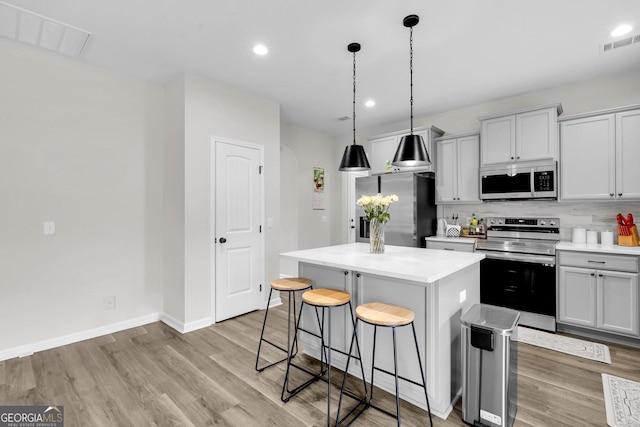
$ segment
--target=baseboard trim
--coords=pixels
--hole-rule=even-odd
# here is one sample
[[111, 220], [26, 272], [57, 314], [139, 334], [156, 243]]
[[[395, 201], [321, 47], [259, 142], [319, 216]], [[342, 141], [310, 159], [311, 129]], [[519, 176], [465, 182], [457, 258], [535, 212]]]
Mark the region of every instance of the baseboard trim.
[[0, 361], [21, 357], [25, 357], [35, 353], [71, 344], [125, 330], [156, 322], [161, 320], [161, 313], [152, 313], [147, 315], [103, 326], [40, 341], [4, 350], [0, 350]]
[[173, 329], [183, 334], [207, 327], [212, 325], [212, 319], [208, 317], [195, 321], [185, 323], [178, 320], [167, 314], [162, 313], [158, 319]]

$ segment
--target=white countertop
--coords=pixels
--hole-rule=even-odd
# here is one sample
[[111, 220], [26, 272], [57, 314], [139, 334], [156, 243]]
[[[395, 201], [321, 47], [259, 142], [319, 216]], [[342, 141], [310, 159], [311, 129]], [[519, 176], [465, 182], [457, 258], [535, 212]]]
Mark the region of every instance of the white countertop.
[[481, 261], [485, 255], [478, 253], [473, 253], [433, 250], [418, 248], [385, 245], [385, 254], [371, 254], [367, 243], [353, 243], [349, 244], [280, 253], [282, 257], [313, 264], [356, 271], [424, 283], [432, 283]]
[[470, 244], [474, 244], [476, 240], [476, 238], [461, 237], [453, 237], [439, 236], [435, 235], [437, 236], [430, 236], [425, 238], [426, 241], [450, 242]]
[[581, 243], [561, 242], [556, 246], [556, 250], [603, 253], [626, 255], [633, 255], [640, 256], [640, 246], [625, 246], [613, 245], [591, 244]]

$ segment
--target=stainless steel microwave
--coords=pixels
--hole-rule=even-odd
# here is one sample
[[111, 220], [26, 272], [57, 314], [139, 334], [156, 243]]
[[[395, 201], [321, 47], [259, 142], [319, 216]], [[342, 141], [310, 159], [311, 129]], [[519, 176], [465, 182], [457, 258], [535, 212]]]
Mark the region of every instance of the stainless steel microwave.
[[551, 162], [501, 165], [482, 167], [480, 171], [481, 199], [486, 200], [533, 199], [557, 199], [557, 162]]

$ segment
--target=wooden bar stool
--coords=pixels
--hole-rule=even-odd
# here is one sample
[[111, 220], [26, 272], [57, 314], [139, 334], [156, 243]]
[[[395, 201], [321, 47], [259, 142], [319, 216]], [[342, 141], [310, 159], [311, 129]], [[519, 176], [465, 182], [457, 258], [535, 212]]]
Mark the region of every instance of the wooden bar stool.
[[[432, 416], [430, 410], [429, 402], [424, 372], [421, 361], [417, 337], [414, 324], [415, 315], [413, 311], [407, 308], [395, 305], [377, 302], [373, 302], [360, 305], [356, 309], [356, 325], [354, 328], [354, 335], [352, 338], [352, 344], [355, 337], [355, 331], [359, 320], [374, 326], [372, 358], [371, 381], [371, 391], [367, 407], [372, 407], [388, 415], [397, 420], [397, 425], [401, 426], [400, 415], [399, 379], [401, 379], [423, 388], [428, 410], [430, 425], [433, 426]], [[413, 334], [421, 377], [421, 383], [399, 376], [398, 372], [396, 328], [411, 325]], [[396, 415], [371, 403], [373, 399], [374, 373], [375, 369], [395, 377]], [[375, 366], [376, 332], [379, 327], [392, 327], [393, 341], [394, 369], [393, 373]], [[343, 390], [341, 390], [336, 425], [342, 424], [348, 416], [348, 414], [342, 419], [339, 418], [342, 401], [342, 396]], [[346, 370], [348, 370], [351, 355], [348, 356]], [[363, 411], [348, 423], [351, 424]]]
[[[303, 293], [300, 315], [294, 333], [294, 345], [296, 341], [299, 330], [319, 338], [321, 343], [320, 359], [320, 373], [310, 372], [307, 368], [294, 364], [289, 357], [281, 398], [285, 402], [313, 383], [319, 380], [327, 381], [327, 426], [331, 425], [331, 355], [333, 350], [358, 360], [362, 360], [357, 336], [355, 332], [356, 320], [353, 314], [350, 294], [339, 290], [322, 288], [307, 291]], [[350, 346], [349, 354], [338, 349], [332, 348], [331, 341], [331, 310], [343, 306], [348, 307], [354, 329]], [[305, 304], [316, 309], [316, 315], [319, 308], [323, 311], [319, 321], [319, 334], [300, 327], [302, 312]], [[341, 393], [360, 402], [350, 411], [350, 415], [362, 405], [361, 412], [366, 408], [367, 400], [367, 387], [364, 375], [364, 369], [360, 363], [364, 393], [364, 397], [359, 397], [343, 390], [348, 370], [345, 371]], [[292, 390], [289, 390], [290, 367], [294, 367], [312, 376], [312, 378]], [[357, 356], [351, 356], [354, 341], [356, 346]], [[325, 332], [325, 317], [327, 318], [327, 327]], [[329, 315], [325, 316], [326, 309]]]
[[[272, 282], [263, 323], [257, 354], [255, 367], [256, 371], [261, 372], [265, 369], [284, 361], [288, 360], [289, 356], [294, 357], [297, 353], [298, 349], [296, 340], [295, 352], [292, 353], [290, 328], [291, 322], [291, 318], [292, 312], [294, 325], [297, 323], [297, 318], [295, 300], [296, 292], [306, 290], [312, 288], [312, 280], [305, 278], [284, 278], [273, 280]], [[269, 309], [269, 305], [274, 289], [282, 293], [287, 293], [288, 297], [287, 337], [287, 349], [265, 338], [264, 335]], [[262, 367], [258, 367], [262, 344], [264, 342], [288, 354], [282, 359]]]

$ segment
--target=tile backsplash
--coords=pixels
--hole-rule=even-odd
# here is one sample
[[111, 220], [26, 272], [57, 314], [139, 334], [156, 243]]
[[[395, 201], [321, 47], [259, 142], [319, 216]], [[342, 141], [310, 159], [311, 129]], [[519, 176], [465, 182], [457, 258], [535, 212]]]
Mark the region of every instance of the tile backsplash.
[[616, 216], [618, 212], [624, 214], [631, 213], [640, 220], [640, 202], [565, 202], [533, 200], [529, 201], [503, 201], [487, 202], [479, 204], [449, 205], [442, 205], [445, 219], [450, 222], [453, 215], [458, 215], [459, 221], [463, 224], [474, 212], [478, 218], [498, 216], [527, 217], [555, 217], [560, 218], [560, 237], [562, 241], [571, 241], [572, 227], [579, 226], [591, 230], [595, 230], [599, 232], [610, 230], [614, 232], [614, 242], [617, 241], [617, 227]]

